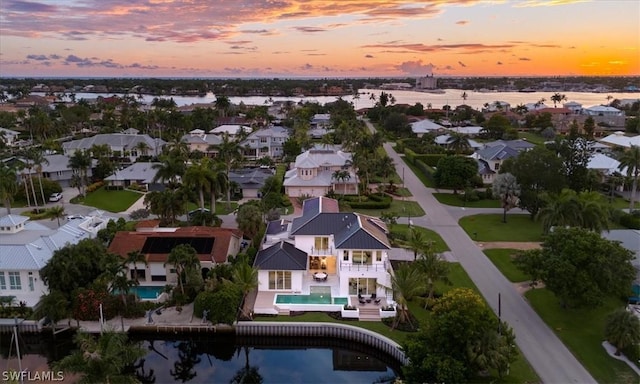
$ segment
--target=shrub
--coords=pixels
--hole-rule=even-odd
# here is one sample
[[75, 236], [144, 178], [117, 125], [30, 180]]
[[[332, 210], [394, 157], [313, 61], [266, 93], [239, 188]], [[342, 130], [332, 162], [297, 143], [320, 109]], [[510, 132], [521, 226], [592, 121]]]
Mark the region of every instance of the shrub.
[[122, 305], [115, 296], [104, 290], [80, 289], [76, 295], [73, 306], [73, 317], [78, 320], [85, 321], [95, 321], [100, 319], [100, 306], [102, 303], [102, 312], [105, 319], [111, 319], [116, 315], [118, 306]]
[[150, 212], [148, 209], [142, 208], [141, 209], [135, 210], [130, 213], [129, 217], [133, 220], [140, 220], [148, 218], [150, 216]]
[[93, 183], [91, 184], [86, 187], [86, 193], [90, 193], [95, 191], [100, 188], [104, 186], [104, 182], [102, 181], [97, 181], [99, 182]]
[[640, 215], [639, 215], [634, 212], [633, 214], [623, 213], [621, 214], [619, 219], [619, 223], [623, 226], [630, 229], [640, 229]]
[[236, 312], [242, 298], [242, 293], [234, 284], [223, 284], [218, 291], [214, 292], [205, 291], [198, 294], [194, 303], [194, 316], [202, 317], [205, 310], [208, 311], [208, 319], [214, 324], [222, 323], [227, 324], [232, 324], [236, 319]]
[[462, 197], [460, 198], [464, 201], [471, 202], [475, 202], [480, 200], [478, 194], [474, 189], [470, 188], [466, 188]]

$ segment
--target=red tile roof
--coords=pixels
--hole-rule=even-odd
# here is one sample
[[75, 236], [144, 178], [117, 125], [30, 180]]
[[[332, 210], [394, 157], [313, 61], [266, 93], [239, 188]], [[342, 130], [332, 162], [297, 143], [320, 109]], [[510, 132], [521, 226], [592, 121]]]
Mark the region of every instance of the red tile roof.
[[[223, 263], [227, 261], [228, 254], [231, 240], [235, 237], [239, 242], [242, 238], [242, 232], [237, 229], [193, 226], [195, 227], [185, 227], [179, 228], [172, 232], [127, 232], [125, 231], [117, 232], [108, 249], [109, 252], [120, 256], [126, 258], [128, 253], [136, 250], [141, 251], [147, 239], [151, 237], [162, 237], [166, 238], [175, 237], [187, 237], [191, 238], [206, 237], [212, 237], [216, 239], [210, 254], [198, 254], [198, 257], [201, 262], [210, 262]], [[149, 253], [145, 255], [147, 262], [166, 262], [168, 254], [161, 254]]]
[[136, 229], [147, 228], [154, 228], [159, 227], [160, 221], [161, 220], [144, 220], [136, 223]]

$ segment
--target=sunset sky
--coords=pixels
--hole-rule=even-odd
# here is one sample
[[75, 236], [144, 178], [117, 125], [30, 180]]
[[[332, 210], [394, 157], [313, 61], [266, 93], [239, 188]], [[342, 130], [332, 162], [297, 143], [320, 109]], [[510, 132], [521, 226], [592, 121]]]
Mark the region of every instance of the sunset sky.
[[149, 77], [340, 77], [422, 76], [432, 72], [437, 76], [554, 75], [640, 75], [640, 2], [632, 0], [607, 1], [537, 0], [507, 1], [304, 0], [0, 0], [0, 76]]

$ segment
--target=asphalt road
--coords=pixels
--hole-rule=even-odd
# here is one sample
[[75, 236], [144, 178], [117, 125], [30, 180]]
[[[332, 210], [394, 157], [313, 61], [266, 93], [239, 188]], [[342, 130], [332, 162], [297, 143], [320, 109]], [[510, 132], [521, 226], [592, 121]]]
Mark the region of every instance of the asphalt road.
[[[426, 216], [412, 219], [414, 225], [418, 225], [436, 231], [448, 245], [454, 258], [460, 262], [496, 314], [498, 314], [498, 297], [501, 296], [501, 318], [509, 323], [516, 335], [516, 341], [523, 354], [544, 383], [596, 383], [594, 379], [516, 290], [512, 283], [508, 281], [457, 223], [458, 215], [452, 215], [451, 208], [441, 205], [432, 195], [432, 190], [426, 188], [417, 177], [404, 163], [387, 142], [384, 147], [389, 156], [394, 160], [397, 172], [401, 175], [404, 166], [405, 187], [411, 191], [415, 201], [419, 203], [426, 213]], [[478, 210], [472, 209], [473, 213], [479, 213]], [[464, 212], [458, 207], [457, 211]]]

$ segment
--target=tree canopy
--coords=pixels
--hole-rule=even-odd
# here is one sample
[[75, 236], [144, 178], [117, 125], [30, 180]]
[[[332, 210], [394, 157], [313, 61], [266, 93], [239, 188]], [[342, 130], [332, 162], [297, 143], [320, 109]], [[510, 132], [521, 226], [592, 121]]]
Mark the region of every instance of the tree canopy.
[[542, 245], [542, 249], [523, 252], [515, 261], [520, 268], [534, 278], [542, 280], [547, 288], [554, 293], [559, 300], [562, 307], [598, 306], [606, 297], [627, 295], [636, 272], [631, 263], [632, 253], [623, 247], [619, 243], [602, 238], [600, 234], [580, 228], [567, 228], [557, 227], [553, 232], [549, 233]]
[[458, 156], [447, 156], [440, 159], [437, 165], [437, 169], [433, 176], [438, 187], [451, 188], [456, 192], [463, 189], [469, 185], [471, 180], [477, 175], [478, 167], [474, 159]]

